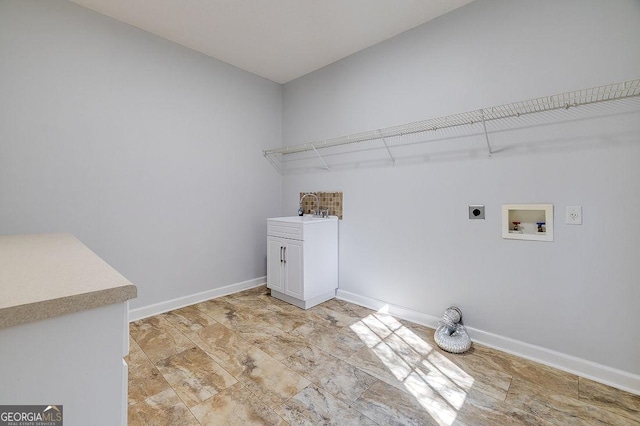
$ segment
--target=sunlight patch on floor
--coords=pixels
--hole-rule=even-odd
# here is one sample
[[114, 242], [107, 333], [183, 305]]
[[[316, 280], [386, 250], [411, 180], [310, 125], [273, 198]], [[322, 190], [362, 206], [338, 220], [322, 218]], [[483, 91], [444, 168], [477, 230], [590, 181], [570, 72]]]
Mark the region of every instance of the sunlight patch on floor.
[[474, 378], [450, 361], [412, 331], [393, 317], [388, 314], [388, 306], [352, 324], [350, 327], [402, 385], [412, 395], [437, 423], [443, 426], [451, 426], [456, 419], [458, 410], [463, 406], [466, 397], [474, 382]]

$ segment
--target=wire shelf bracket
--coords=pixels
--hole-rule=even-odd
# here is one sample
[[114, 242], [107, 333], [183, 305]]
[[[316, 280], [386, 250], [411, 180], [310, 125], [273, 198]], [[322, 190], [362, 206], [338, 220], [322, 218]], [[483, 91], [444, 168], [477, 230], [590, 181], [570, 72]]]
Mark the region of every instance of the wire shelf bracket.
[[383, 143], [392, 162], [393, 166], [395, 166], [396, 161], [393, 155], [392, 154], [390, 149], [385, 139], [382, 135], [382, 133], [380, 129], [377, 131], [380, 133], [381, 137], [380, 137]]
[[330, 169], [329, 167], [323, 158], [317, 150], [315, 146], [311, 145], [313, 146], [311, 146], [313, 150], [323, 164], [326, 171], [330, 171]]
[[320, 160], [325, 170], [330, 171], [331, 169], [319, 151], [331, 148], [355, 143], [381, 141], [394, 165], [396, 160], [387, 139], [396, 137], [422, 133], [444, 129], [471, 125], [482, 122], [485, 139], [490, 159], [493, 154], [486, 123], [491, 121], [556, 110], [565, 110], [579, 106], [611, 101], [640, 96], [640, 79], [631, 80], [578, 90], [491, 107], [416, 122], [348, 135], [316, 142], [287, 146], [263, 151], [263, 154], [278, 172], [282, 173], [282, 167], [275, 162], [272, 157], [279, 156], [281, 163], [287, 155], [313, 151]]
[[481, 115], [482, 120], [483, 128], [486, 142], [488, 150], [489, 158], [492, 158], [492, 151], [490, 143], [486, 126], [485, 116], [483, 111]]

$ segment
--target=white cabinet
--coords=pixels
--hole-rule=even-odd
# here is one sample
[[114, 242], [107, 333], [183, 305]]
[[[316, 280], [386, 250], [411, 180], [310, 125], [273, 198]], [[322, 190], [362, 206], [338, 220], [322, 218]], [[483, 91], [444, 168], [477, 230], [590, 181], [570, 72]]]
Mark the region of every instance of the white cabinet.
[[31, 234], [25, 235], [0, 236], [0, 399], [0, 405], [61, 405], [64, 425], [85, 425], [100, 426], [127, 425], [127, 367], [122, 357], [128, 353], [129, 336], [128, 327], [128, 300], [136, 297], [137, 288], [70, 234]]
[[269, 246], [267, 279], [269, 288], [289, 295], [303, 300], [303, 288], [302, 241], [292, 240], [277, 237], [269, 236], [268, 241]]
[[122, 331], [127, 315], [127, 302], [112, 304], [43, 320], [26, 323], [0, 330], [0, 375], [2, 382], [0, 389], [0, 403], [21, 405], [54, 404], [63, 406], [64, 424], [106, 426], [120, 425], [126, 426], [127, 405], [127, 370], [122, 357], [124, 352]]
[[268, 236], [267, 265], [267, 287], [271, 289], [271, 295], [301, 308], [306, 309], [333, 298], [338, 287], [338, 217], [319, 218], [303, 217], [292, 217], [272, 218], [267, 220]]

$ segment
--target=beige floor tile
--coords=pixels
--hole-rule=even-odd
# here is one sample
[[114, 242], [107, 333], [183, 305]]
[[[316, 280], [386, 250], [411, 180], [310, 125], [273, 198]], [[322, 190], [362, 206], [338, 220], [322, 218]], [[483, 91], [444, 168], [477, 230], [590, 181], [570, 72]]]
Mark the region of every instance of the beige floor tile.
[[206, 327], [190, 335], [192, 341], [208, 354], [223, 368], [231, 374], [236, 377], [244, 371], [244, 367], [240, 361], [242, 356], [252, 350], [253, 346], [234, 332], [220, 324], [214, 324], [214, 325]]
[[257, 425], [285, 425], [286, 423], [281, 417], [247, 389], [239, 383], [219, 393], [213, 397], [194, 407], [192, 411], [202, 425], [217, 425], [234, 426]]
[[141, 351], [143, 350], [140, 347], [131, 336], [130, 334], [129, 336], [129, 353]]
[[455, 420], [455, 414], [445, 410], [438, 411], [430, 405], [434, 395], [414, 396], [395, 388], [384, 382], [378, 381], [359, 397], [351, 406], [380, 425], [427, 425], [450, 424]]
[[[493, 425], [546, 425], [545, 421], [511, 407], [507, 404], [487, 397], [483, 394], [465, 393], [454, 394], [450, 393], [441, 393], [429, 386], [417, 386], [411, 382], [417, 381], [413, 374], [407, 381], [409, 392], [403, 392], [383, 382], [378, 382], [366, 391], [359, 400], [355, 402], [354, 407], [371, 418], [375, 418], [379, 424], [438, 424]], [[473, 398], [480, 394], [480, 399]]]
[[237, 334], [244, 339], [257, 347], [277, 360], [281, 360], [289, 356], [299, 350], [307, 347], [306, 341], [301, 338], [285, 332], [278, 328], [267, 325], [260, 327], [254, 326], [248, 328], [244, 328], [236, 330]]
[[[272, 311], [260, 313], [258, 319], [264, 323], [288, 333], [297, 328], [310, 322], [311, 322], [308, 312], [295, 306], [286, 303], [286, 306], [278, 307], [278, 311]], [[272, 300], [278, 300], [272, 297], [271, 297]]]
[[355, 410], [346, 403], [319, 387], [311, 384], [286, 402], [277, 410], [290, 424], [297, 424], [302, 420], [301, 424], [322, 425], [333, 425], [337, 426], [350, 425], [374, 426], [378, 423], [376, 423], [361, 413]]
[[216, 321], [197, 308], [193, 305], [182, 308], [161, 315], [166, 319], [177, 329], [187, 335], [208, 326], [216, 323]]
[[316, 426], [317, 423], [306, 417], [298, 409], [290, 407], [284, 404], [274, 409], [288, 424], [298, 426]]
[[[456, 419], [466, 424], [471, 425], [485, 426], [506, 425], [547, 426], [556, 425], [553, 420], [544, 416], [534, 412], [530, 412], [512, 404], [494, 399], [481, 392], [477, 392], [472, 389], [467, 394], [464, 401], [456, 411]], [[560, 423], [559, 425], [565, 425], [568, 423]]]
[[239, 292], [231, 294], [225, 297], [241, 300], [248, 298], [248, 297], [269, 295], [270, 291], [265, 284], [258, 286]]
[[615, 425], [632, 424], [630, 419], [589, 404], [578, 399], [556, 394], [543, 386], [539, 386], [518, 378], [513, 378], [506, 401], [512, 406], [541, 417], [555, 424], [579, 425], [586, 424]]
[[543, 387], [555, 393], [573, 398], [578, 398], [578, 376], [550, 367], [517, 357], [513, 362], [514, 370], [512, 374], [514, 378], [520, 378]]
[[585, 378], [579, 378], [579, 399], [585, 402], [612, 412], [635, 421], [640, 422], [640, 395], [636, 395], [604, 385]]
[[318, 305], [337, 312], [342, 313], [351, 317], [358, 318], [363, 318], [367, 316], [376, 312], [376, 311], [357, 305], [335, 298]]
[[283, 360], [283, 364], [332, 394], [348, 403], [355, 401], [367, 388], [377, 381], [377, 379], [361, 370], [333, 356], [314, 346], [308, 346]]
[[581, 404], [577, 399], [551, 394], [546, 388], [537, 386], [531, 383], [516, 377], [512, 380], [507, 397], [506, 402], [519, 409], [542, 417], [551, 423], [571, 425], [579, 425], [584, 423], [580, 416]]
[[257, 348], [252, 348], [251, 350], [241, 355], [238, 360], [244, 370], [235, 376], [244, 386], [257, 396], [270, 407], [277, 407], [305, 387], [311, 382]]
[[346, 328], [359, 321], [361, 321], [361, 317], [350, 315], [332, 310], [320, 305], [319, 305], [307, 310], [310, 319], [320, 324], [331, 327], [335, 327], [339, 329]]
[[190, 408], [200, 403], [237, 382], [238, 381], [225, 370], [200, 348], [194, 347], [158, 362], [156, 366], [184, 403]]
[[427, 342], [435, 344], [434, 337], [435, 329], [408, 321], [403, 319], [397, 319], [403, 326], [421, 339]]
[[424, 358], [420, 361], [421, 367], [433, 372], [436, 376], [440, 373], [450, 379], [458, 386], [480, 392], [500, 401], [505, 400], [512, 376], [499, 370], [484, 368], [477, 369], [474, 362], [459, 362], [464, 359], [465, 354], [453, 354], [440, 350], [433, 340], [431, 329], [417, 325], [410, 325], [403, 321], [403, 327], [395, 331], [393, 335], [398, 337]]
[[344, 361], [362, 370], [384, 382], [403, 391], [406, 390], [404, 383], [407, 378], [414, 372], [417, 366], [409, 364], [396, 353], [385, 342], [381, 342], [371, 348], [365, 346]]
[[455, 362], [463, 368], [468, 367], [488, 374], [497, 371], [541, 385], [559, 395], [564, 395], [574, 398], [578, 398], [578, 376], [540, 364], [480, 345], [474, 343], [470, 351], [455, 357]]
[[131, 352], [127, 358], [128, 368], [128, 404], [135, 404], [143, 401], [149, 397], [160, 393], [170, 388], [169, 384], [164, 378], [142, 350]]
[[156, 362], [195, 346], [187, 337], [175, 328], [162, 316], [156, 316], [132, 323], [130, 327], [132, 337], [152, 362]]
[[398, 357], [411, 366], [419, 365], [422, 359], [430, 354], [433, 350], [433, 348], [420, 345], [413, 344], [409, 342], [399, 334], [393, 333], [386, 337], [383, 341], [393, 352]]
[[292, 305], [289, 303], [276, 298], [272, 296], [270, 290], [269, 291], [265, 297], [266, 297], [265, 301], [271, 305], [278, 307], [284, 310], [290, 309]]
[[433, 369], [451, 379], [452, 382], [465, 389], [471, 389], [477, 392], [481, 392], [494, 399], [500, 401], [505, 401], [510, 384], [513, 377], [500, 371], [479, 371], [470, 366], [462, 367], [458, 366], [455, 362], [455, 355], [449, 354], [445, 355], [437, 351], [434, 351], [421, 361], [424, 368]]
[[[478, 386], [478, 378], [459, 368], [438, 353], [434, 351], [419, 364], [403, 382], [403, 388], [413, 396], [422, 395], [422, 401], [431, 396], [434, 404], [453, 407], [456, 411], [460, 408], [462, 403], [468, 399], [470, 395], [475, 395], [475, 398], [489, 403], [503, 402], [506, 396], [506, 392], [510, 383], [510, 379], [503, 383], [498, 383], [501, 387], [497, 390], [490, 386], [491, 393], [483, 386]], [[497, 388], [498, 384], [492, 384]]]
[[237, 310], [249, 310], [257, 313], [274, 312], [279, 312], [283, 309], [286, 309], [289, 304], [285, 305], [281, 305], [273, 303], [274, 298], [267, 294], [251, 294], [246, 296], [240, 296], [230, 295], [220, 299], [235, 306]]
[[448, 426], [584, 424], [639, 425], [639, 397], [477, 344], [466, 354], [450, 354], [439, 349], [433, 340], [433, 329], [334, 299], [306, 311], [270, 296], [263, 286], [132, 323], [130, 327], [130, 354], [124, 358], [129, 364], [129, 412], [131, 425], [146, 424], [196, 425], [195, 414], [204, 424], [291, 424], [295, 425], [344, 424], [444, 424]]
[[461, 362], [468, 354], [453, 354], [440, 350], [433, 339], [433, 329], [406, 321], [400, 320], [402, 327], [396, 329], [390, 338], [385, 339], [386, 343], [390, 341], [399, 342], [397, 352], [402, 353], [402, 348], [405, 344], [413, 350], [408, 353], [413, 356], [405, 359], [411, 360], [416, 358], [415, 351], [423, 357], [421, 363], [423, 368], [432, 369], [443, 374], [459, 386], [469, 389], [469, 384], [474, 391], [482, 392], [491, 397], [501, 401], [505, 400], [512, 376], [498, 369], [484, 368], [477, 369], [474, 362]]
[[244, 326], [249, 326], [257, 321], [257, 312], [245, 307], [238, 306], [228, 299], [215, 299], [210, 301], [201, 303], [195, 306], [214, 320], [228, 328], [233, 329]]
[[404, 327], [403, 323], [399, 320], [391, 315], [387, 313], [381, 312], [375, 312], [364, 318], [371, 317], [375, 318], [378, 322], [383, 324], [389, 330], [393, 332], [399, 329]]
[[[463, 368], [471, 367], [479, 371], [490, 373], [495, 371], [499, 371], [512, 376], [515, 369], [512, 356], [505, 353], [499, 353], [490, 348], [485, 347], [474, 342], [471, 348], [467, 353], [459, 354], [451, 358], [455, 363]], [[441, 351], [440, 352], [445, 356], [449, 358], [451, 354]]]
[[137, 404], [129, 406], [128, 413], [128, 425], [135, 425], [174, 426], [176, 425], [185, 426], [200, 426], [200, 424], [185, 405], [180, 400], [174, 391], [170, 388], [145, 400]]
[[[390, 392], [389, 387], [394, 387], [399, 392], [409, 395], [412, 399], [407, 399], [399, 396], [400, 401], [413, 401], [431, 416], [433, 420], [439, 423], [450, 424], [453, 420], [461, 422], [458, 416], [458, 411], [471, 393], [474, 392], [474, 381], [473, 377], [461, 370], [435, 352], [416, 365], [411, 366], [391, 352], [375, 352], [386, 346], [380, 346], [373, 348], [365, 348], [349, 360], [365, 363], [361, 366], [385, 383], [384, 385], [377, 383], [368, 389], [361, 398], [372, 399], [376, 393], [376, 389], [381, 392], [379, 400], [384, 403], [382, 395], [386, 392]], [[483, 399], [495, 402], [501, 402], [496, 399], [490, 398], [485, 395]]]
[[293, 306], [274, 298], [267, 294], [254, 294], [246, 296], [239, 296], [231, 295], [226, 297], [224, 300], [232, 304], [239, 310], [248, 309], [258, 313], [272, 312], [277, 313], [288, 309]]
[[428, 356], [438, 349], [434, 341], [431, 337], [418, 334], [414, 329], [406, 327], [405, 325], [402, 325], [393, 331], [393, 336], [397, 337], [405, 345], [409, 347], [414, 351], [420, 354], [421, 357]]
[[308, 344], [317, 346], [322, 349], [341, 359], [346, 359], [366, 345], [363, 340], [357, 337], [351, 336], [340, 331], [317, 323], [307, 323], [291, 331], [292, 334], [301, 338]]

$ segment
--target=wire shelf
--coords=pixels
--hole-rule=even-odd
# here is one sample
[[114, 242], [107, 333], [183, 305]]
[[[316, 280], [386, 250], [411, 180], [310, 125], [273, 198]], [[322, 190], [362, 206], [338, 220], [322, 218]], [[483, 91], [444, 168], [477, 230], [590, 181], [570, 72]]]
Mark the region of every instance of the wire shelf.
[[276, 169], [281, 170], [272, 157], [277, 155], [284, 156], [297, 153], [312, 152], [322, 161], [325, 169], [329, 169], [319, 151], [334, 147], [356, 143], [375, 141], [382, 141], [393, 161], [393, 156], [385, 140], [390, 138], [480, 123], [483, 124], [489, 155], [491, 155], [491, 148], [486, 130], [485, 122], [556, 110], [565, 109], [586, 105], [640, 96], [640, 79], [636, 79], [615, 83], [517, 102], [434, 118], [376, 130], [367, 131], [305, 144], [287, 146], [263, 151], [264, 155]]

